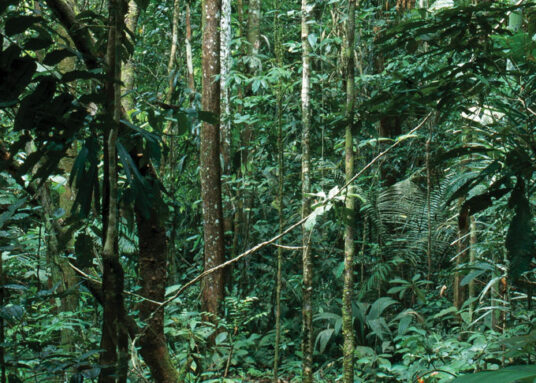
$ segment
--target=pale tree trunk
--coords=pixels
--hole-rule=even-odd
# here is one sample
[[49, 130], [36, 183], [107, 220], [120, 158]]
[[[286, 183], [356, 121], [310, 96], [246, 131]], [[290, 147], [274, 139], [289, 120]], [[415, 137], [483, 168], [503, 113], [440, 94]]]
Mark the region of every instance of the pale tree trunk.
[[228, 175], [230, 171], [231, 128], [229, 91], [227, 84], [231, 64], [230, 57], [231, 31], [231, 0], [222, 0], [220, 48], [221, 46], [220, 57], [221, 66], [220, 73], [220, 88], [221, 110], [220, 125], [221, 123], [221, 139], [222, 137], [221, 149], [224, 162], [224, 174]]
[[[204, 229], [204, 265], [205, 271], [224, 262], [224, 240], [220, 169], [220, 157], [219, 142], [220, 138], [219, 123], [213, 124], [204, 121], [201, 128], [200, 153], [200, 174]], [[215, 76], [219, 75], [220, 67], [219, 47], [220, 43], [220, 0], [203, 0], [203, 41], [202, 64], [203, 73], [202, 90], [202, 109], [213, 113], [217, 118], [220, 114], [220, 84], [215, 80]], [[220, 305], [224, 294], [223, 274], [221, 270], [210, 274], [204, 278], [202, 288], [202, 309], [211, 315], [210, 320], [214, 321], [219, 312]]]
[[[227, 84], [231, 63], [230, 51], [231, 39], [231, 0], [222, 0], [221, 24], [220, 35], [220, 60], [221, 64], [220, 75], [220, 91], [221, 109], [220, 113], [221, 135], [221, 150], [223, 161], [223, 175], [227, 176], [231, 175], [231, 123], [230, 96]], [[232, 197], [231, 189], [227, 185], [226, 192], [227, 200], [224, 207], [224, 232], [229, 233], [232, 229], [233, 218], [232, 209], [230, 201]]]
[[[309, 194], [311, 192], [310, 169], [310, 139], [311, 119], [310, 96], [310, 48], [308, 39], [309, 33], [309, 28], [308, 23], [312, 5], [308, 4], [307, 0], [302, 0], [301, 7], [301, 31], [302, 53], [302, 76], [301, 99], [302, 129], [302, 168], [301, 172], [302, 188], [302, 218], [310, 214], [311, 210], [311, 202]], [[302, 367], [302, 381], [305, 383], [312, 383], [313, 379], [313, 337], [312, 314], [312, 288], [313, 269], [310, 243], [312, 231], [303, 224], [302, 233], [303, 250], [302, 254], [303, 276], [302, 338], [302, 350], [303, 354]]]
[[[343, 350], [343, 379], [344, 383], [353, 383], [354, 379], [354, 347], [355, 339], [352, 318], [353, 274], [353, 266], [355, 250], [354, 236], [355, 200], [353, 196], [353, 187], [349, 185], [345, 202], [346, 212], [346, 217], [344, 237], [344, 278], [342, 303], [342, 328], [344, 341]], [[354, 174], [353, 126], [355, 90], [354, 83], [354, 74], [355, 70], [354, 57], [355, 25], [355, 10], [357, 0], [349, 0], [348, 5], [347, 36], [347, 43], [345, 48], [346, 64], [346, 114], [345, 149], [345, 178], [346, 182], [350, 182]]]
[[[168, 81], [168, 90], [166, 96], [166, 102], [171, 103], [174, 91], [175, 86], [176, 70], [176, 62], [178, 47], [180, 12], [180, 0], [174, 0], [173, 12], [172, 21], [172, 40], [167, 70], [169, 78]], [[171, 124], [169, 121], [166, 127], [166, 132], [170, 132]]]
[[[282, 106], [283, 86], [281, 78], [276, 91], [276, 99], [278, 135], [278, 188], [279, 234], [283, 233], [284, 227], [283, 213], [284, 205], [283, 199], [284, 185], [284, 151], [283, 140], [282, 117]], [[281, 318], [281, 301], [282, 279], [282, 248], [278, 247], [277, 252], [275, 314], [275, 336], [274, 351], [273, 374], [273, 382], [278, 383], [278, 371], [280, 359]], [[275, 0], [274, 9], [274, 39], [276, 63], [279, 68], [283, 68], [282, 26], [279, 21], [279, 17], [280, 0]]]
[[191, 43], [192, 34], [191, 27], [191, 21], [190, 2], [187, 0], [186, 4], [185, 25], [186, 23], [185, 45], [186, 55], [187, 73], [188, 87], [190, 91], [190, 101], [192, 104], [195, 94], [195, 84], [193, 68], [193, 61]]
[[[131, 55], [123, 66], [121, 75], [122, 81], [124, 85], [123, 92], [122, 105], [128, 115], [134, 108], [135, 104], [135, 98], [133, 94], [135, 75], [135, 69], [133, 57]], [[128, 10], [125, 19], [125, 28], [129, 31], [125, 34], [127, 38], [134, 47], [135, 41], [133, 37], [136, 33], [137, 24], [140, 12], [139, 6], [135, 0], [130, 0], [128, 4]]]
[[99, 376], [99, 383], [121, 383], [126, 382], [128, 365], [128, 335], [124, 325], [125, 312], [122, 293], [124, 282], [123, 271], [119, 261], [118, 246], [118, 211], [117, 200], [118, 196], [116, 143], [121, 115], [121, 91], [120, 87], [121, 69], [121, 28], [125, 11], [120, 0], [109, 0], [109, 27], [106, 60], [106, 68], [107, 80], [105, 85], [106, 103], [106, 133], [105, 137], [106, 155], [104, 165], [106, 172], [108, 188], [107, 193], [102, 196], [108, 200], [107, 209], [103, 213], [108, 215], [103, 229], [104, 239], [102, 259], [103, 263], [103, 281], [102, 285], [103, 303], [103, 319], [101, 343], [102, 353], [99, 363], [103, 366]]

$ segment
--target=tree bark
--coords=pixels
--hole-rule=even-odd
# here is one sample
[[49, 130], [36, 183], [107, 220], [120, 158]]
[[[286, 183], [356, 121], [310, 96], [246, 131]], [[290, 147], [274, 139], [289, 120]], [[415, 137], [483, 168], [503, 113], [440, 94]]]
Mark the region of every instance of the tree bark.
[[[310, 137], [311, 121], [310, 98], [310, 48], [308, 39], [309, 33], [309, 28], [308, 23], [312, 5], [309, 5], [307, 0], [302, 0], [301, 7], [301, 31], [302, 53], [302, 82], [301, 91], [302, 137], [302, 167], [301, 171], [302, 191], [302, 219], [311, 213], [311, 202], [309, 194], [311, 191], [310, 182]], [[303, 359], [302, 362], [302, 381], [305, 383], [313, 383], [313, 337], [312, 314], [312, 287], [313, 269], [310, 243], [312, 232], [303, 225], [302, 228], [302, 235], [303, 249], [302, 256], [303, 280], [302, 335], [303, 333], [302, 346]]]
[[124, 323], [125, 314], [123, 296], [124, 274], [119, 260], [118, 247], [118, 208], [117, 161], [116, 144], [121, 114], [121, 91], [120, 87], [121, 69], [120, 51], [121, 47], [121, 29], [125, 11], [120, 0], [109, 0], [109, 26], [106, 61], [106, 74], [105, 93], [106, 97], [105, 108], [106, 115], [105, 140], [107, 158], [104, 165], [107, 170], [108, 184], [107, 193], [102, 196], [108, 200], [106, 227], [104, 231], [103, 258], [103, 282], [102, 286], [103, 302], [103, 318], [101, 342], [102, 351], [99, 363], [103, 366], [99, 375], [99, 383], [121, 383], [126, 382], [128, 365], [128, 336]]
[[187, 68], [188, 86], [191, 92], [190, 97], [190, 102], [193, 102], [194, 97], [195, 93], [195, 84], [193, 68], [193, 62], [191, 44], [192, 33], [191, 28], [191, 22], [190, 3], [188, 0], [186, 3], [186, 13], [185, 17], [186, 31], [185, 40], [186, 58]]
[[[220, 151], [219, 147], [220, 133], [218, 123], [212, 124], [204, 121], [201, 128], [200, 153], [200, 176], [204, 226], [204, 265], [205, 271], [224, 262], [224, 240], [220, 169]], [[220, 72], [220, 60], [219, 51], [220, 37], [219, 33], [220, 23], [220, 0], [203, 0], [203, 41], [202, 64], [203, 71], [202, 94], [202, 110], [213, 113], [217, 119], [220, 114], [220, 83], [214, 79]], [[201, 298], [203, 310], [212, 315], [206, 319], [214, 321], [219, 312], [220, 306], [224, 293], [222, 271], [218, 271], [204, 278]]]
[[[159, 210], [161, 203], [158, 183], [154, 169], [149, 163], [142, 166], [138, 165], [141, 174], [147, 179], [152, 180], [152, 189], [155, 194], [152, 208], [149, 217], [145, 216], [141, 208], [136, 207], [136, 214], [139, 243], [139, 272], [141, 289], [140, 294], [154, 301], [164, 302], [167, 277], [167, 244], [166, 227], [160, 218], [162, 215]], [[155, 315], [151, 316], [158, 306], [146, 299], [139, 304], [140, 319], [146, 323], [147, 328], [140, 338], [141, 354], [151, 370], [151, 375], [154, 381], [160, 383], [175, 383], [179, 381], [178, 370], [173, 366], [168, 350], [164, 333], [164, 310], [159, 310]]]
[[[343, 379], [344, 383], [353, 383], [354, 379], [354, 348], [355, 338], [352, 319], [353, 273], [353, 266], [355, 250], [354, 236], [355, 208], [355, 200], [353, 196], [353, 186], [349, 185], [345, 203], [346, 213], [344, 239], [344, 274], [342, 303], [342, 328], [344, 341], [343, 350]], [[354, 174], [353, 126], [354, 108], [355, 89], [354, 84], [354, 74], [355, 70], [354, 59], [355, 23], [355, 16], [356, 0], [349, 0], [348, 5], [347, 36], [347, 43], [345, 48], [346, 62], [346, 117], [345, 140], [345, 183], [350, 182]]]
[[[180, 4], [180, 0], [174, 0], [172, 22], [172, 41], [170, 51], [169, 59], [167, 69], [169, 78], [168, 81], [168, 89], [166, 97], [166, 102], [171, 104], [172, 99], [175, 87], [176, 68], [176, 62], [178, 47], [179, 38]], [[168, 124], [166, 130], [169, 130], [171, 124]]]
[[[121, 78], [124, 85], [122, 103], [124, 109], [128, 114], [135, 108], [135, 98], [133, 94], [135, 77], [135, 69], [133, 57], [131, 55], [122, 68]], [[130, 0], [128, 4], [128, 9], [125, 21], [125, 26], [128, 32], [126, 35], [133, 47], [134, 47], [135, 43], [133, 36], [135, 36], [140, 12], [139, 6], [135, 0]]]
[[[230, 93], [227, 85], [231, 64], [230, 50], [231, 46], [231, 0], [222, 0], [220, 48], [220, 60], [221, 64], [220, 77], [220, 89], [221, 109], [220, 113], [221, 131], [221, 141], [220, 145], [223, 162], [223, 176], [230, 176], [232, 171], [231, 160], [231, 122]], [[228, 185], [225, 189], [226, 199], [224, 203], [224, 232], [226, 236], [226, 243], [232, 242], [232, 234], [230, 235], [233, 229], [233, 209], [231, 205], [232, 193], [232, 188]], [[226, 282], [230, 283], [230, 270], [226, 270]]]

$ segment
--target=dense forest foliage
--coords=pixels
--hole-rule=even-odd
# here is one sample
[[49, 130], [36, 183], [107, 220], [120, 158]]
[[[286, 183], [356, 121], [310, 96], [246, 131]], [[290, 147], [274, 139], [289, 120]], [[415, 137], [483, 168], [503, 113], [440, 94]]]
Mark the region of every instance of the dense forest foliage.
[[0, 383], [38, 382], [161, 383], [196, 382], [536, 382], [536, 315], [534, 310], [536, 167], [536, 1], [526, 0], [279, 0], [0, 0]]

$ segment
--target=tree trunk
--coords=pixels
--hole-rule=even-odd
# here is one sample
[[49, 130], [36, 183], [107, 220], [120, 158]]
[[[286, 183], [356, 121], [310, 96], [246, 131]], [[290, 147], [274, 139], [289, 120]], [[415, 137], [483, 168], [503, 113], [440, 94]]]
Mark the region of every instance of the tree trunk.
[[[123, 107], [127, 114], [133, 110], [135, 106], [135, 98], [133, 94], [135, 75], [135, 69], [133, 57], [131, 55], [122, 68], [121, 78], [124, 85], [122, 103]], [[140, 12], [139, 6], [135, 0], [130, 0], [128, 4], [128, 11], [125, 20], [125, 26], [128, 31], [126, 35], [133, 47], [135, 43], [133, 37], [136, 33], [136, 29]]]
[[[166, 227], [162, 221], [159, 209], [162, 203], [159, 195], [155, 195], [149, 217], [144, 216], [142, 209], [136, 208], [136, 213], [139, 242], [139, 272], [141, 289], [140, 294], [154, 301], [164, 302], [167, 277], [167, 246]], [[159, 383], [175, 383], [179, 381], [178, 371], [173, 366], [168, 350], [164, 333], [164, 310], [159, 310], [156, 314], [152, 315], [159, 306], [149, 301], [142, 301], [139, 305], [140, 319], [146, 323], [147, 329], [140, 338], [141, 354], [150, 369], [153, 380]], [[140, 166], [140, 173], [147, 179], [153, 180], [152, 190], [156, 193], [160, 190], [154, 169], [150, 165]]]
[[[312, 6], [308, 4], [307, 0], [302, 0], [301, 7], [301, 31], [302, 53], [302, 83], [301, 92], [302, 126], [302, 167], [301, 171], [302, 187], [302, 218], [310, 214], [311, 210], [311, 201], [309, 195], [311, 191], [310, 182], [310, 137], [311, 121], [310, 98], [310, 48], [308, 39], [309, 33], [308, 21]], [[305, 383], [313, 383], [313, 337], [312, 314], [312, 287], [313, 269], [310, 243], [312, 232], [303, 225], [302, 228], [302, 235], [303, 249], [302, 256], [303, 280], [302, 335], [303, 333], [302, 346], [303, 357], [302, 364], [302, 381]]]
[[[279, 234], [283, 233], [284, 227], [283, 213], [284, 205], [283, 199], [284, 185], [284, 154], [282, 116], [282, 108], [283, 86], [281, 78], [276, 91], [276, 107], [278, 135], [277, 143], [278, 149], [278, 194], [277, 198], [278, 202], [279, 222]], [[281, 301], [282, 279], [282, 248], [278, 246], [277, 253], [276, 280], [275, 325], [274, 359], [273, 366], [273, 382], [278, 383], [278, 372], [280, 357], [281, 319]], [[280, 0], [276, 0], [274, 7], [275, 11], [274, 16], [274, 39], [276, 62], [278, 68], [283, 68], [283, 62], [282, 29], [279, 19]]]
[[[176, 59], [177, 55], [179, 38], [180, 4], [180, 0], [174, 0], [172, 22], [172, 40], [167, 70], [169, 78], [168, 81], [168, 90], [166, 96], [166, 102], [171, 104], [176, 82], [175, 80], [176, 76]], [[166, 132], [170, 132], [169, 131], [171, 127], [171, 122], [169, 122], [166, 127]]]
[[223, 175], [230, 175], [231, 167], [231, 129], [230, 106], [230, 98], [229, 91], [227, 84], [230, 68], [231, 21], [231, 0], [222, 0], [221, 24], [220, 55], [221, 66], [220, 77], [221, 118], [220, 116], [221, 130], [221, 151], [223, 159]]
[[[205, 271], [224, 262], [224, 240], [220, 169], [220, 154], [219, 145], [220, 135], [218, 123], [212, 124], [204, 121], [201, 128], [200, 155], [200, 174], [204, 227], [204, 265]], [[203, 41], [202, 64], [203, 73], [202, 92], [202, 110], [212, 112], [217, 119], [220, 113], [220, 83], [214, 79], [219, 74], [220, 69], [219, 50], [220, 38], [219, 34], [220, 22], [220, 0], [203, 0]], [[211, 274], [204, 278], [202, 288], [202, 309], [211, 315], [210, 320], [214, 321], [219, 312], [220, 305], [224, 294], [223, 274], [221, 270]]]
[[109, 0], [109, 26], [106, 62], [106, 70], [107, 80], [105, 85], [106, 103], [105, 108], [106, 116], [105, 143], [107, 155], [104, 166], [107, 170], [108, 184], [107, 194], [103, 194], [103, 198], [108, 199], [107, 215], [102, 257], [103, 261], [103, 282], [102, 286], [103, 302], [103, 319], [101, 343], [102, 352], [99, 363], [103, 366], [99, 376], [99, 383], [121, 383], [126, 382], [128, 365], [128, 336], [124, 323], [125, 314], [123, 296], [124, 274], [119, 260], [118, 247], [118, 211], [117, 200], [118, 196], [116, 143], [121, 115], [121, 94], [120, 83], [121, 73], [120, 44], [121, 28], [125, 11], [120, 0]]
[[190, 3], [188, 0], [186, 3], [186, 9], [185, 22], [186, 26], [185, 43], [186, 57], [187, 71], [188, 87], [190, 91], [190, 103], [192, 103], [194, 99], [195, 93], [195, 84], [193, 68], [193, 63], [191, 43], [192, 34], [191, 27], [191, 22]]
[[[346, 216], [344, 239], [344, 276], [342, 304], [342, 328], [344, 341], [343, 350], [343, 379], [344, 383], [353, 383], [354, 379], [354, 347], [355, 339], [352, 318], [353, 274], [353, 266], [355, 250], [354, 236], [355, 208], [355, 200], [353, 196], [353, 187], [349, 185], [345, 202]], [[355, 16], [356, 0], [349, 0], [348, 7], [347, 34], [347, 43], [345, 48], [346, 58], [346, 114], [345, 149], [345, 182], [350, 182], [354, 174], [353, 125], [355, 92], [354, 83], [354, 74], [355, 70], [354, 59], [355, 23]]]
[[[220, 55], [221, 66], [220, 75], [220, 89], [221, 109], [220, 113], [221, 133], [221, 143], [220, 148], [223, 161], [223, 176], [230, 176], [232, 171], [231, 162], [231, 124], [230, 93], [227, 84], [231, 63], [230, 51], [231, 45], [231, 0], [222, 0], [221, 24]], [[233, 219], [233, 210], [231, 202], [233, 194], [231, 186], [224, 183], [225, 187], [224, 220], [224, 232], [226, 236], [226, 243], [229, 248], [232, 241]], [[231, 269], [226, 269], [225, 274], [226, 283], [229, 284], [231, 280]]]

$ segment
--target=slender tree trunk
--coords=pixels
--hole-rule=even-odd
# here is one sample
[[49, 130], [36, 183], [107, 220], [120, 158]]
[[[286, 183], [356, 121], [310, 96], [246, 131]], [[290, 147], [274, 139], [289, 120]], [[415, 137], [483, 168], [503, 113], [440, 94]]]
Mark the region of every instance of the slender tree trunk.
[[103, 282], [102, 286], [103, 302], [103, 322], [101, 344], [102, 351], [100, 363], [103, 367], [99, 376], [99, 383], [126, 383], [128, 363], [128, 336], [123, 323], [125, 318], [123, 296], [124, 277], [118, 254], [118, 234], [117, 230], [118, 218], [118, 212], [117, 199], [118, 195], [117, 180], [117, 165], [116, 144], [121, 114], [121, 94], [120, 83], [121, 73], [120, 44], [121, 28], [125, 11], [120, 0], [109, 0], [109, 29], [106, 62], [107, 81], [105, 85], [106, 103], [106, 136], [107, 158], [104, 166], [107, 168], [108, 184], [107, 194], [103, 195], [108, 201], [106, 228], [104, 232], [103, 259]]
[[[308, 4], [308, 0], [302, 0], [301, 7], [301, 31], [302, 53], [302, 77], [301, 98], [302, 120], [302, 168], [301, 172], [302, 184], [302, 218], [310, 214], [311, 210], [311, 201], [309, 195], [311, 191], [310, 180], [310, 141], [311, 119], [310, 96], [310, 64], [309, 27], [308, 23], [312, 5]], [[302, 332], [303, 336], [302, 345], [303, 358], [302, 363], [302, 381], [305, 383], [313, 383], [313, 337], [312, 314], [312, 288], [313, 269], [310, 243], [312, 232], [303, 225], [302, 230], [303, 251], [302, 255], [303, 275], [303, 297], [302, 320]]]
[[427, 187], [426, 192], [427, 214], [427, 265], [427, 280], [430, 281], [431, 280], [432, 266], [432, 231], [431, 208], [431, 188], [432, 190], [431, 181], [430, 154], [430, 137], [426, 142], [425, 148], [426, 152], [426, 171]]
[[[277, 144], [278, 148], [278, 190], [279, 234], [283, 233], [284, 227], [283, 213], [284, 209], [283, 195], [284, 189], [284, 151], [283, 140], [282, 117], [282, 106], [283, 86], [281, 78], [276, 91], [276, 99], [278, 136], [278, 140]], [[278, 246], [277, 253], [277, 257], [275, 317], [275, 336], [274, 353], [273, 376], [273, 382], [278, 383], [278, 371], [280, 359], [281, 320], [281, 300], [282, 278], [282, 248]], [[275, 0], [274, 9], [274, 38], [276, 61], [278, 68], [283, 68], [283, 57], [282, 34], [281, 25], [279, 21], [279, 16], [280, 0]]]
[[[171, 103], [175, 87], [177, 54], [178, 49], [179, 37], [180, 6], [180, 0], [174, 0], [172, 22], [172, 40], [167, 70], [169, 78], [168, 81], [168, 90], [166, 96], [166, 102]], [[171, 123], [168, 123], [166, 129], [168, 132], [171, 126]]]
[[221, 64], [220, 77], [220, 85], [221, 115], [220, 119], [221, 127], [221, 150], [224, 164], [223, 169], [223, 174], [230, 175], [231, 163], [230, 159], [231, 153], [231, 130], [230, 107], [230, 96], [227, 84], [230, 68], [231, 21], [231, 0], [222, 0], [221, 23], [220, 60]]
[[[213, 124], [204, 121], [201, 128], [200, 160], [201, 197], [202, 199], [204, 226], [204, 265], [205, 271], [220, 264], [224, 261], [224, 238], [220, 170], [220, 158], [219, 142], [220, 138], [219, 123]], [[202, 109], [213, 113], [217, 118], [220, 114], [220, 83], [214, 79], [220, 73], [220, 56], [219, 52], [220, 38], [219, 30], [220, 26], [220, 0], [203, 0], [203, 41], [202, 64], [203, 69], [202, 98]], [[202, 309], [206, 312], [213, 315], [210, 319], [214, 321], [219, 312], [220, 305], [224, 294], [224, 284], [221, 270], [204, 277], [202, 289]]]
[[[354, 379], [354, 348], [355, 338], [352, 319], [353, 273], [353, 268], [355, 249], [354, 236], [355, 200], [353, 196], [353, 189], [351, 185], [348, 188], [345, 205], [346, 211], [346, 217], [344, 237], [344, 278], [342, 304], [342, 327], [344, 340], [343, 351], [343, 379], [344, 383], [353, 383]], [[349, 0], [348, 5], [347, 35], [346, 56], [346, 120], [345, 143], [345, 173], [346, 183], [352, 179], [354, 170], [353, 129], [354, 107], [355, 90], [354, 85], [354, 74], [355, 70], [354, 59], [355, 23], [355, 16], [356, 0]]]
[[[220, 116], [221, 130], [221, 151], [223, 162], [223, 176], [231, 176], [231, 124], [230, 93], [227, 85], [231, 63], [230, 51], [231, 43], [231, 0], [222, 0], [222, 4], [220, 38], [220, 59], [221, 63], [220, 76], [220, 88], [221, 112]], [[226, 242], [229, 248], [232, 241], [233, 219], [233, 210], [231, 205], [232, 193], [231, 187], [224, 183], [225, 187], [224, 218], [224, 232], [226, 235]], [[226, 269], [226, 281], [230, 283], [230, 269]]]
[[190, 1], [186, 1], [186, 7], [185, 22], [186, 26], [185, 43], [186, 56], [187, 72], [188, 87], [190, 91], [190, 103], [192, 103], [195, 95], [195, 84], [193, 68], [193, 62], [191, 42], [192, 35], [191, 26], [191, 22]]
[[[470, 239], [469, 260], [470, 266], [474, 266], [476, 259], [476, 247], [478, 239], [477, 234], [476, 220], [474, 216], [471, 216], [470, 223]], [[468, 300], [475, 298], [475, 280], [470, 280], [468, 288]], [[474, 308], [474, 303], [470, 303], [469, 310], [469, 317], [471, 322], [473, 320]]]
[[[128, 115], [133, 110], [135, 105], [135, 98], [133, 94], [135, 75], [135, 69], [133, 57], [131, 55], [122, 68], [121, 78], [124, 85], [122, 103], [123, 107]], [[135, 41], [133, 37], [136, 33], [137, 24], [140, 12], [139, 6], [135, 0], [130, 0], [128, 4], [128, 11], [125, 20], [125, 26], [128, 31], [126, 35], [132, 45], [135, 46]]]

